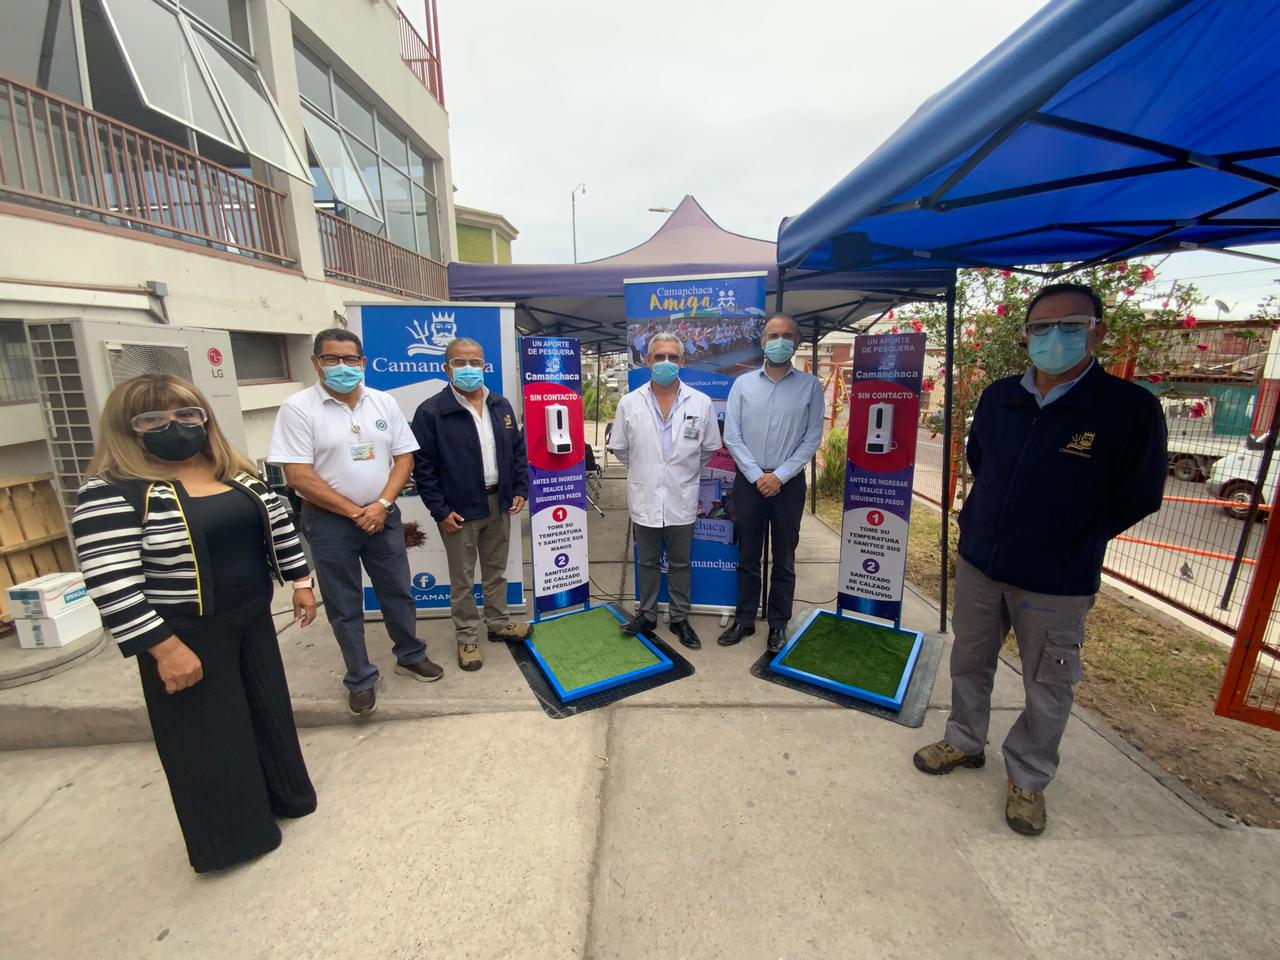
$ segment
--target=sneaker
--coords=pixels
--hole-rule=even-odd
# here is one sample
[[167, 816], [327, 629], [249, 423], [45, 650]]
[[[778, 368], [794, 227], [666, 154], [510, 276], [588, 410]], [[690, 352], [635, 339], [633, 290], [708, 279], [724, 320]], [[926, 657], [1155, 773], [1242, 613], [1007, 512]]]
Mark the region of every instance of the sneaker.
[[458, 662], [461, 669], [468, 672], [479, 670], [483, 664], [483, 656], [477, 643], [458, 644]]
[[349, 692], [349, 708], [353, 714], [360, 716], [372, 714], [376, 709], [376, 691], [373, 686], [367, 689]]
[[402, 675], [410, 676], [422, 682], [432, 682], [440, 679], [443, 674], [443, 668], [425, 657], [423, 660], [412, 664], [396, 664], [395, 672]]
[[1043, 792], [1028, 791], [1009, 783], [1007, 787], [1007, 795], [1005, 815], [1007, 824], [1017, 833], [1029, 836], [1037, 836], [1044, 832], [1047, 820], [1046, 806]]
[[517, 642], [532, 637], [534, 631], [533, 624], [509, 622], [496, 629], [492, 627], [488, 627], [488, 640], [496, 642]]
[[917, 751], [913, 757], [914, 766], [922, 772], [935, 775], [947, 774], [957, 767], [980, 768], [985, 765], [985, 753], [967, 754], [960, 751], [943, 739]]

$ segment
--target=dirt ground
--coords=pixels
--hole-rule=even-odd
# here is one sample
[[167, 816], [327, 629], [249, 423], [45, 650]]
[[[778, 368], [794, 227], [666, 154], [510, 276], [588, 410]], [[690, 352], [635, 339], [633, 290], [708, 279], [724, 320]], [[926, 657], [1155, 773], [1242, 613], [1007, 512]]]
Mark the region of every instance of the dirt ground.
[[[1213, 711], [1227, 659], [1228, 649], [1116, 589], [1104, 587], [1090, 616], [1083, 653], [1084, 677], [1076, 689], [1076, 702], [1105, 719], [1122, 737], [1227, 815], [1253, 826], [1280, 828], [1280, 732], [1218, 717]], [[907, 579], [936, 600], [939, 595], [940, 516], [919, 504], [912, 515], [907, 564]], [[819, 512], [828, 523], [840, 524], [838, 506], [820, 501]], [[1011, 637], [1004, 649], [1016, 659], [1016, 646]], [[951, 525], [951, 557], [958, 531]]]

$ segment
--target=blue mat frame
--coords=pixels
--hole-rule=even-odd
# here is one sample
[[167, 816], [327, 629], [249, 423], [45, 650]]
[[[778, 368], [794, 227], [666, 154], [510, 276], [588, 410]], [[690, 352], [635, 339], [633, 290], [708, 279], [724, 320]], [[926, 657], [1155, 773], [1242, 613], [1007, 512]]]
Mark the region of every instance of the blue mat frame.
[[[782, 649], [769, 664], [769, 669], [779, 674], [897, 711], [901, 709], [924, 639], [922, 632], [905, 630], [855, 616], [844, 616], [840, 614], [818, 609], [813, 611]], [[900, 633], [913, 634], [915, 638], [898, 687], [892, 698], [787, 666], [782, 663], [804, 634], [819, 616], [851, 620]]]
[[[541, 670], [562, 702], [568, 702], [665, 672], [673, 668], [673, 662], [643, 634], [635, 634], [636, 639], [640, 640], [657, 658], [657, 663], [613, 677], [570, 690], [565, 689], [538, 649], [534, 636], [523, 640]], [[583, 614], [589, 610], [575, 610], [567, 613], [544, 616], [537, 622], [544, 624], [551, 620]], [[627, 620], [610, 604], [603, 604], [621, 624]]]

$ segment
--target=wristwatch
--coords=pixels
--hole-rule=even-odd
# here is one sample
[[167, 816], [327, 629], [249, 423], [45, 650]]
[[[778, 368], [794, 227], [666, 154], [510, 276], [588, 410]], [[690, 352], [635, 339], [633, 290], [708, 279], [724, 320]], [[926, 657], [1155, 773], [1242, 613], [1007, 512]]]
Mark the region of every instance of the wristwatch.
[[377, 500], [384, 508], [390, 514], [395, 508], [395, 502], [380, 497]]

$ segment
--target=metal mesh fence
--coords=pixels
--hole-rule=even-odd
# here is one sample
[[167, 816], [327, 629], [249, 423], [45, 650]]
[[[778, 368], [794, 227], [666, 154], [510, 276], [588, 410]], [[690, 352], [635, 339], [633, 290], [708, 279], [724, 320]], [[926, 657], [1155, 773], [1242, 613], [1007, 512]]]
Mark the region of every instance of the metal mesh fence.
[[[1106, 553], [1104, 570], [1129, 584], [1162, 599], [1205, 622], [1232, 634], [1240, 619], [1265, 528], [1266, 509], [1280, 466], [1274, 465], [1262, 476], [1262, 450], [1254, 443], [1252, 450], [1241, 438], [1238, 450], [1223, 458], [1223, 466], [1204, 479], [1183, 480], [1172, 474], [1166, 479], [1165, 496], [1161, 509], [1112, 541]], [[942, 504], [943, 435], [927, 422], [919, 428], [914, 483], [914, 494], [934, 504]], [[1263, 490], [1259, 521], [1247, 526], [1244, 518], [1254, 489]], [[957, 510], [963, 495], [966, 477], [956, 481]]]

